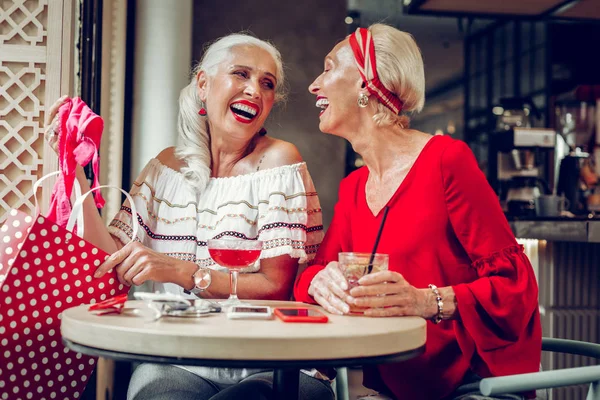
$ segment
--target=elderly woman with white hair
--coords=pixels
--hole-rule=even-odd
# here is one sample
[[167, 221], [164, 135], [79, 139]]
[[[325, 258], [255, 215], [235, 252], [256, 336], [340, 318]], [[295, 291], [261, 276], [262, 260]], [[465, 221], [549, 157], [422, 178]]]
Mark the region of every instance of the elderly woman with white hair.
[[[266, 136], [263, 126], [274, 104], [284, 97], [284, 76], [280, 52], [269, 43], [245, 34], [233, 34], [215, 41], [207, 50], [180, 96], [179, 134], [181, 143], [175, 148], [167, 148], [148, 163], [134, 183], [130, 192], [139, 214], [132, 216], [127, 200], [107, 229], [102, 229], [103, 224], [92, 200], [88, 199], [84, 205], [85, 221], [94, 229], [85, 229], [87, 239], [113, 255], [96, 271], [97, 278], [114, 268], [120, 281], [128, 285], [140, 285], [148, 281], [153, 290], [194, 298], [227, 298], [231, 289], [228, 271], [214, 263], [208, 252], [207, 241], [212, 238], [234, 237], [263, 241], [263, 248], [259, 260], [241, 272], [238, 295], [244, 299], [289, 299], [299, 264], [312, 259], [322, 239], [321, 210], [311, 177], [295, 146], [289, 143]], [[263, 370], [210, 368], [164, 365], [142, 364], [134, 371], [128, 391], [128, 399], [187, 399], [270, 398], [272, 372]], [[328, 381], [300, 374], [300, 399], [333, 399], [333, 393]], [[136, 241], [131, 242], [133, 217], [142, 225]], [[76, 177], [84, 190], [90, 188], [80, 167]], [[52, 120], [64, 99], [59, 99], [50, 110], [47, 120]], [[56, 145], [56, 137], [50, 136], [51, 145]]]
[[[428, 320], [426, 350], [421, 356], [403, 363], [364, 368], [364, 385], [394, 399], [481, 399], [461, 386], [485, 377], [538, 371], [540, 361], [541, 339], [537, 284], [531, 264], [514, 238], [496, 197], [467, 145], [447, 136], [435, 136], [409, 128], [409, 116], [402, 112], [419, 112], [424, 104], [424, 66], [419, 49], [410, 34], [376, 23], [367, 29], [361, 28], [334, 47], [325, 59], [324, 72], [309, 86], [320, 109], [320, 130], [347, 139], [366, 164], [342, 181], [333, 220], [314, 261], [297, 280], [294, 293], [298, 301], [318, 303], [331, 313], [348, 314], [354, 306], [366, 309], [365, 316], [419, 316]], [[338, 266], [338, 252], [371, 252], [382, 223], [385, 219], [377, 251], [389, 255], [389, 270], [364, 275], [356, 284], [347, 281]]]

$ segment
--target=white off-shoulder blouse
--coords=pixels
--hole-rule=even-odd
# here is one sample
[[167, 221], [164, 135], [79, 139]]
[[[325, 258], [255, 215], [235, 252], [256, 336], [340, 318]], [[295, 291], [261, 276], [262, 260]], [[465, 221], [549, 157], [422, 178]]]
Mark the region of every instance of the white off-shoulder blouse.
[[[305, 163], [283, 166], [232, 177], [211, 178], [205, 190], [199, 194], [185, 181], [182, 174], [164, 165], [158, 159], [151, 159], [134, 183], [130, 193], [137, 208], [139, 228], [137, 240], [153, 250], [181, 260], [192, 261], [200, 266], [227, 271], [212, 260], [207, 249], [207, 239], [227, 237], [258, 239], [264, 243], [260, 258], [255, 264], [240, 271], [244, 274], [260, 270], [260, 260], [287, 254], [302, 264], [313, 259], [323, 238], [322, 214], [317, 194]], [[129, 243], [132, 233], [131, 208], [126, 200], [108, 228], [110, 233], [124, 243]], [[153, 290], [185, 295], [182, 288], [174, 284], [155, 284]]]
[[[211, 178], [205, 190], [198, 194], [184, 179], [182, 174], [164, 165], [158, 159], [151, 159], [134, 183], [130, 192], [136, 207], [139, 226], [137, 240], [154, 251], [182, 260], [190, 261], [202, 266], [217, 270], [226, 270], [211, 259], [207, 247], [207, 239], [227, 237], [258, 239], [264, 242], [260, 258], [255, 264], [240, 271], [247, 274], [260, 270], [260, 260], [289, 254], [301, 264], [313, 259], [323, 238], [322, 214], [317, 194], [305, 163], [284, 166], [233, 177]], [[222, 384], [233, 384], [260, 370], [246, 369], [219, 369], [215, 368], [178, 366], [200, 376]], [[109, 232], [124, 244], [130, 242], [133, 231], [131, 209], [127, 199], [108, 227]], [[152, 291], [178, 294], [191, 299], [195, 296], [184, 293], [184, 289], [176, 284], [152, 282]], [[315, 376], [316, 369], [306, 373]]]

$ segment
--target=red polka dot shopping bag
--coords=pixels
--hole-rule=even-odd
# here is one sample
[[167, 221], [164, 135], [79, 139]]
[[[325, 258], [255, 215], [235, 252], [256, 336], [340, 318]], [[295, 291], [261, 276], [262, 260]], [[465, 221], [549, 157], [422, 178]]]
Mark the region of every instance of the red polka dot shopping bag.
[[0, 399], [76, 399], [80, 397], [95, 366], [96, 358], [86, 356], [68, 349], [62, 344], [60, 329], [61, 314], [65, 309], [83, 304], [93, 304], [127, 292], [128, 288], [119, 283], [114, 272], [99, 279], [93, 278], [93, 272], [108, 257], [106, 253], [83, 239], [83, 223], [77, 223], [77, 235], [70, 231], [78, 217], [82, 216], [81, 205], [88, 192], [73, 204], [73, 213], [66, 229], [40, 215], [33, 217], [17, 210], [10, 211], [7, 219], [0, 229]]

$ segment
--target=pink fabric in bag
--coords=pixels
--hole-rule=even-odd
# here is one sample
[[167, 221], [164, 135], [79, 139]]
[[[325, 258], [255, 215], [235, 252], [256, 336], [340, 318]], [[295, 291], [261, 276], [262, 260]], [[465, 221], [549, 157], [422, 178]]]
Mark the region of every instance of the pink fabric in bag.
[[[65, 227], [69, 218], [71, 211], [70, 197], [76, 176], [75, 175], [77, 165], [85, 166], [91, 161], [94, 174], [94, 181], [91, 188], [99, 187], [99, 157], [98, 153], [103, 129], [103, 119], [92, 111], [79, 97], [67, 99], [59, 109], [58, 116], [60, 129], [58, 141], [59, 163], [60, 174], [52, 191], [50, 208], [47, 217], [61, 227]], [[99, 191], [94, 193], [97, 208], [102, 208], [105, 202]]]

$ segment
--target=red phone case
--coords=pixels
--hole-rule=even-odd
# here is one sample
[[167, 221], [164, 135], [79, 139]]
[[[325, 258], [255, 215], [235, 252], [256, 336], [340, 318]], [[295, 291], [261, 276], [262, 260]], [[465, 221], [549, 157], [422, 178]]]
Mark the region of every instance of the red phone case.
[[[324, 314], [322, 314], [319, 310], [306, 308], [290, 307], [279, 307], [274, 309], [274, 314], [278, 317], [285, 322], [297, 322], [320, 323], [324, 323], [328, 322], [328, 317]], [[299, 310], [299, 315], [292, 316], [290, 315], [286, 315], [280, 310]], [[319, 315], [308, 316], [308, 310], [312, 310], [314, 312], [319, 313]]]

